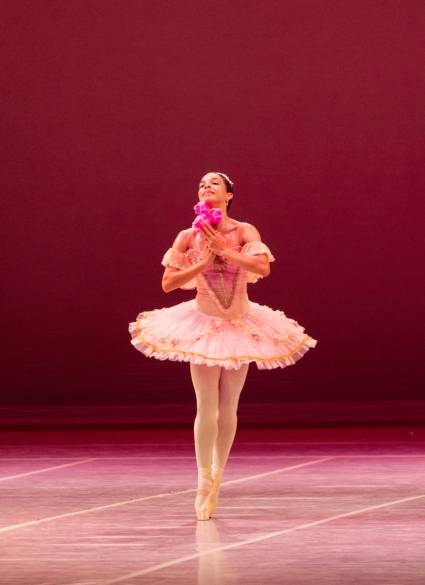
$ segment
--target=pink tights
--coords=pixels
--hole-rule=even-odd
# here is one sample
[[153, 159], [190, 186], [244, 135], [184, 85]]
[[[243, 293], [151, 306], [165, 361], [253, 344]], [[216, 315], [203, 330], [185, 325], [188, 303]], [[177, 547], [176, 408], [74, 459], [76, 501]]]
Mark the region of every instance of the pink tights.
[[190, 363], [190, 370], [192, 381], [196, 395], [197, 407], [197, 412], [194, 424], [194, 432], [196, 459], [198, 468], [207, 468], [211, 466], [223, 469], [227, 462], [237, 429], [237, 410], [239, 398], [247, 376], [249, 364], [244, 364], [237, 370], [228, 370], [220, 366], [209, 366]]

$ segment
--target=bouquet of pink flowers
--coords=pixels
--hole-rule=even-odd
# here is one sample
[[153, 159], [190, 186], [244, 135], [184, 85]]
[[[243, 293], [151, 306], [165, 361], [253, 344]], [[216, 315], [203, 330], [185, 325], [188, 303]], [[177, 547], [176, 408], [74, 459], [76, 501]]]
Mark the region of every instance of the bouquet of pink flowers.
[[206, 203], [197, 203], [194, 207], [195, 213], [197, 214], [192, 224], [192, 226], [194, 229], [199, 231], [203, 222], [207, 222], [210, 224], [216, 224], [220, 222], [222, 218], [222, 213], [221, 209], [217, 208], [212, 208]]

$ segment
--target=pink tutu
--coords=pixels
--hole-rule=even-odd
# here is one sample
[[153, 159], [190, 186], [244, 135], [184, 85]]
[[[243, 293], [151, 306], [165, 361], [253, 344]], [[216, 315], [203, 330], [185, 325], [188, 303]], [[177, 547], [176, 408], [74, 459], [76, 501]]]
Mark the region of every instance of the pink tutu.
[[238, 319], [226, 319], [207, 315], [196, 308], [196, 300], [192, 299], [169, 307], [141, 312], [134, 322], [129, 323], [129, 329], [132, 345], [146, 356], [164, 360], [191, 362], [211, 366], [219, 365], [227, 369], [239, 369], [243, 363], [255, 362], [259, 369], [283, 368], [296, 363], [309, 349], [316, 347], [317, 341], [305, 333], [303, 327], [279, 310], [274, 310], [267, 306], [249, 300], [250, 310]]

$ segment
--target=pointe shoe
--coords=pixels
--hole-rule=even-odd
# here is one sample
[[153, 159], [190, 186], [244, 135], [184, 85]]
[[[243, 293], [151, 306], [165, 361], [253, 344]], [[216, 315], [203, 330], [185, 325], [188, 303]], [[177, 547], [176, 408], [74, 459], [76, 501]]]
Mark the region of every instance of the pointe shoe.
[[217, 467], [213, 466], [212, 471], [213, 483], [209, 499], [210, 503], [209, 513], [210, 517], [215, 512], [217, 505], [221, 482], [224, 471], [224, 467]]
[[210, 497], [213, 481], [211, 474], [211, 467], [206, 468], [198, 468], [198, 488], [196, 494], [196, 498], [194, 506], [196, 513], [197, 520], [208, 520], [210, 517]]

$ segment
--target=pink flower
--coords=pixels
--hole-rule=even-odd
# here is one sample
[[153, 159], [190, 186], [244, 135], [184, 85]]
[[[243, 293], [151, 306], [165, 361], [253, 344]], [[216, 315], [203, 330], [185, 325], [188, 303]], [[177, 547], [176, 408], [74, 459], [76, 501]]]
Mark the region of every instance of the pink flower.
[[210, 211], [210, 222], [213, 223], [218, 223], [222, 218], [222, 214], [221, 209], [217, 208], [215, 208]]
[[194, 209], [197, 215], [203, 214], [201, 213], [203, 212], [208, 213], [208, 209], [209, 207], [207, 204], [203, 203], [197, 203], [194, 207]]
[[192, 223], [192, 227], [196, 230], [200, 230], [203, 222], [208, 222], [210, 225], [214, 223], [219, 223], [222, 218], [222, 214], [221, 209], [217, 208], [210, 209], [210, 205], [212, 205], [208, 202], [206, 203], [197, 203], [194, 207], [195, 212], [197, 215]]
[[200, 230], [203, 222], [201, 217], [199, 216], [197, 216], [193, 222], [192, 227], [196, 229], [194, 230]]

